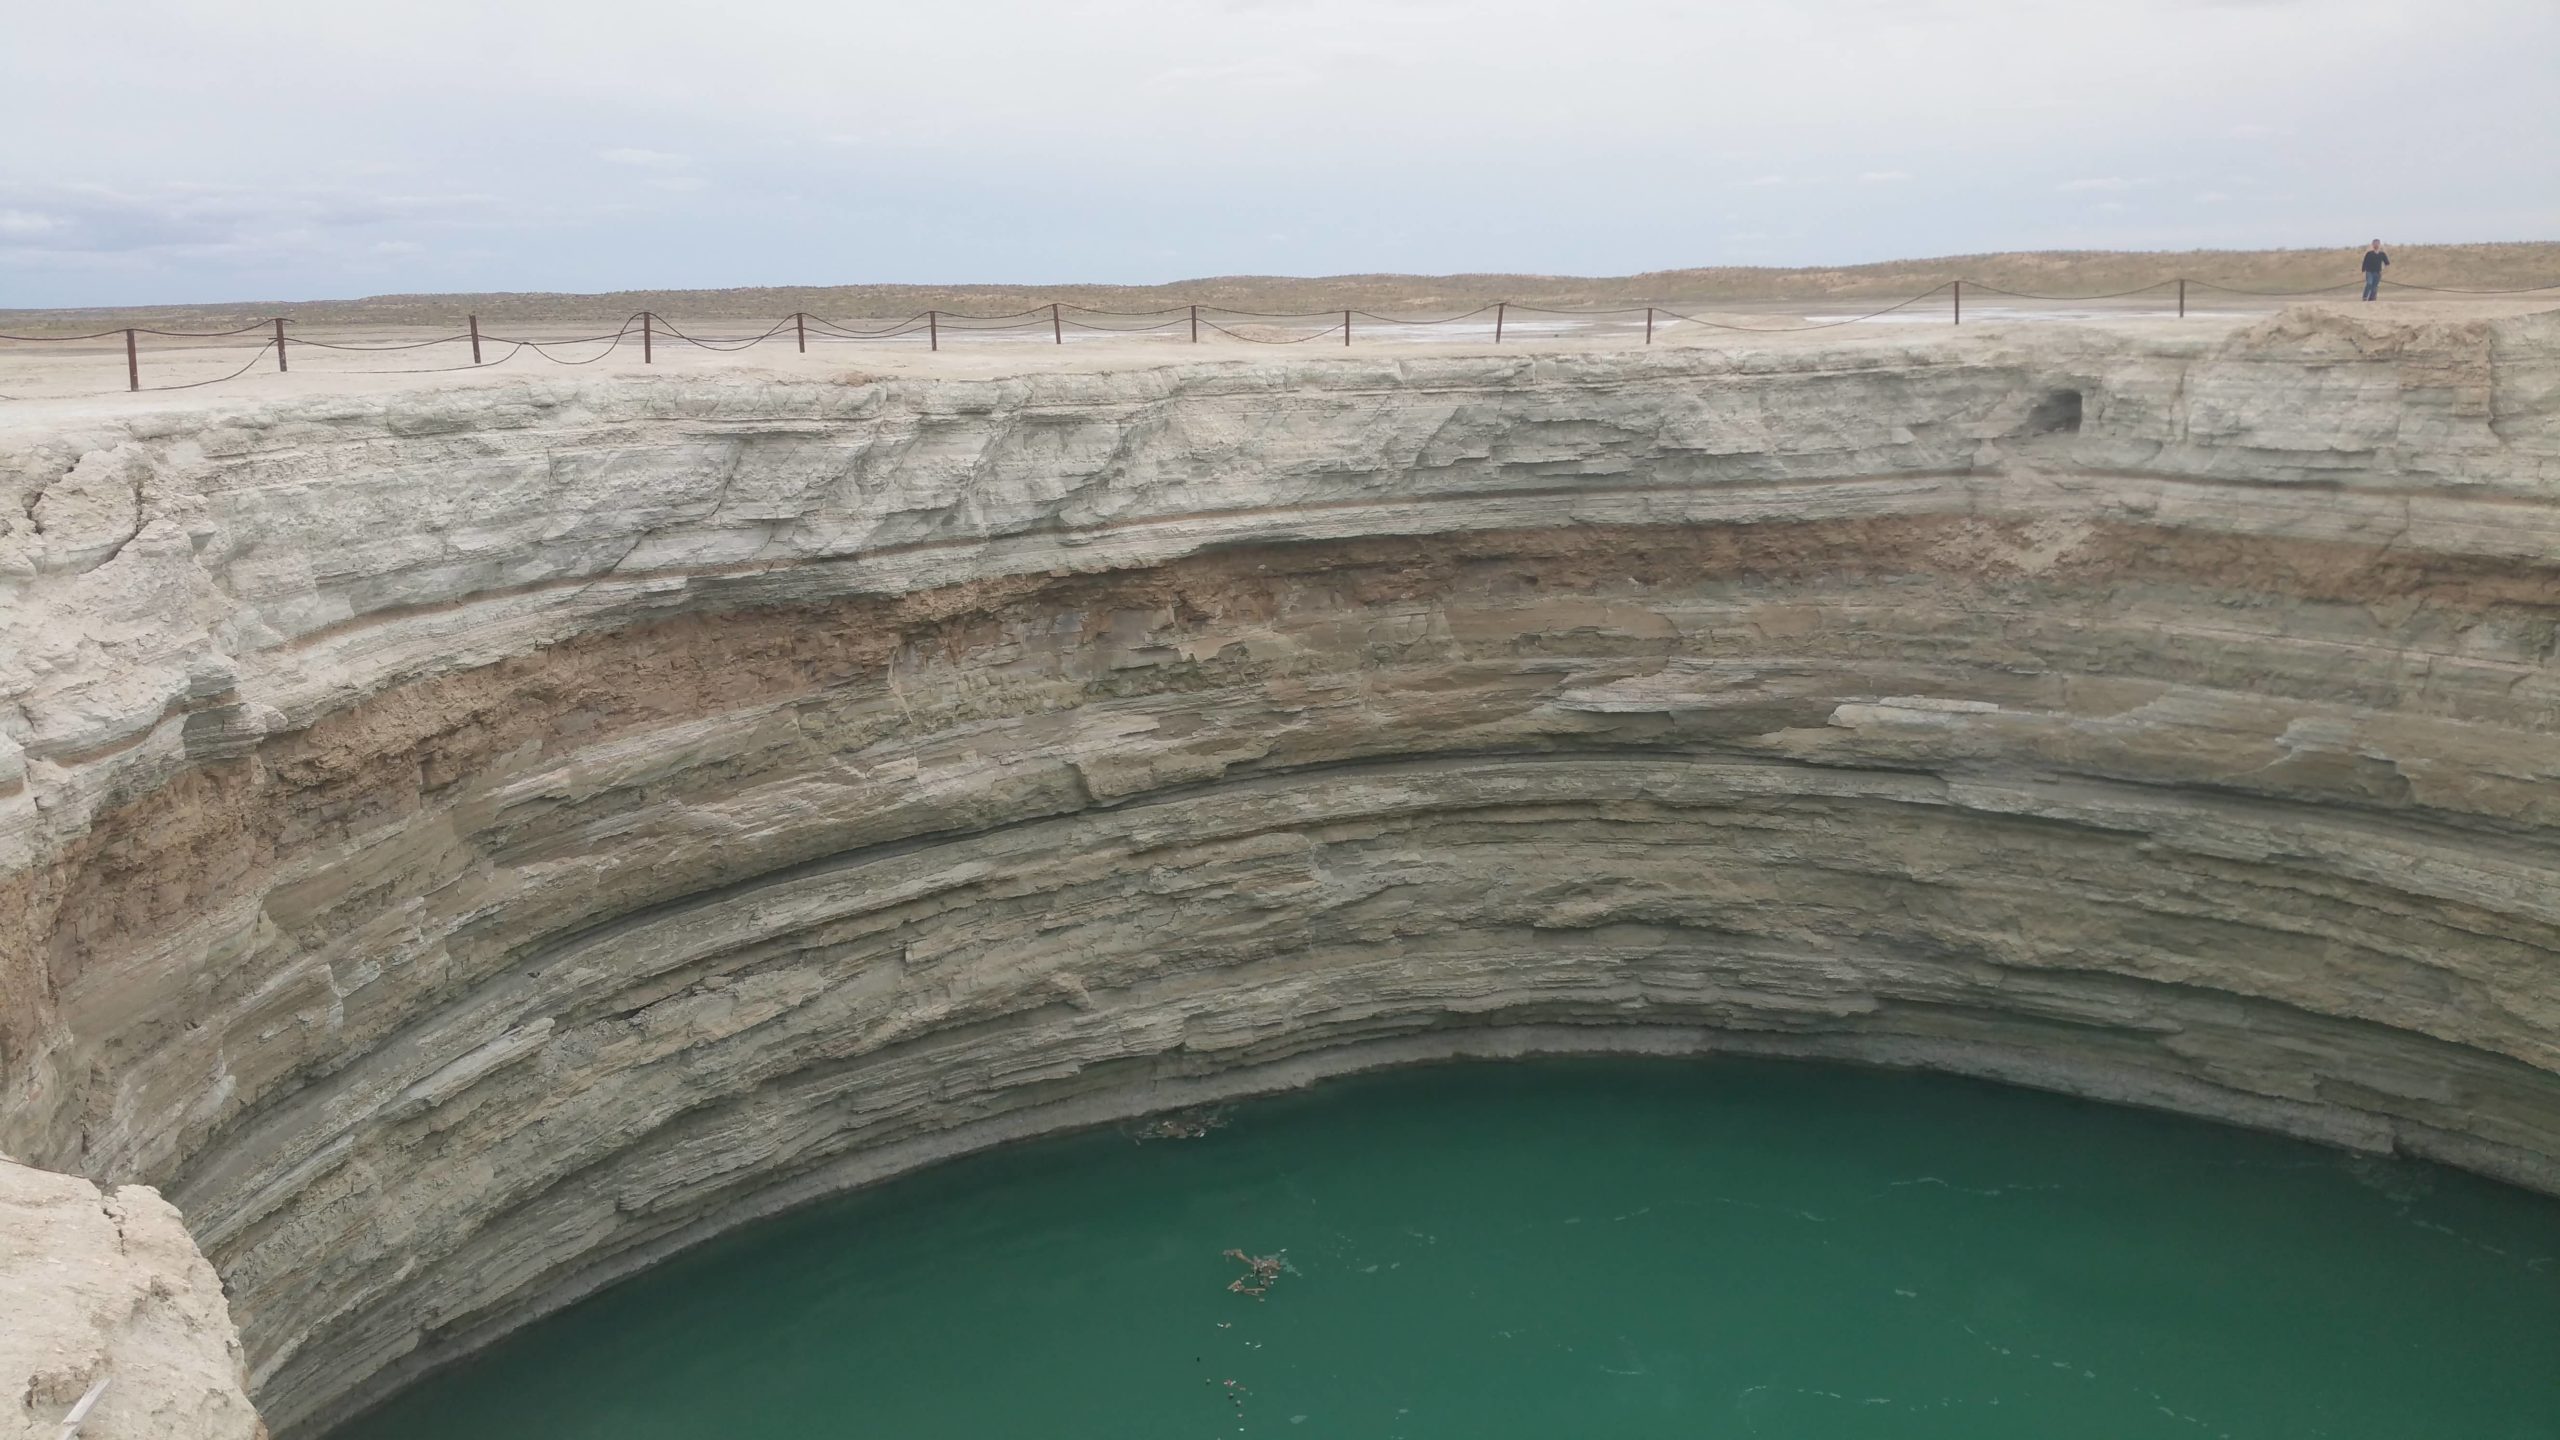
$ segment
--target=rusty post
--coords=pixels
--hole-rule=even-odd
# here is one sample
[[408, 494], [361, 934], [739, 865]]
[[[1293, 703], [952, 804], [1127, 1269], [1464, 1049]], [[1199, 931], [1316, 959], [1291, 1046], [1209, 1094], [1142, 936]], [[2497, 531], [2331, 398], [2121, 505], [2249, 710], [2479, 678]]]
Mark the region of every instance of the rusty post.
[[1198, 306], [1194, 303], [1190, 308], [1190, 335], [1191, 343], [1199, 343], [1199, 325]]
[[125, 347], [128, 366], [129, 390], [139, 391], [138, 358], [136, 331], [129, 327], [125, 332]]
[[805, 317], [805, 312], [795, 312], [794, 317], [796, 341], [799, 353], [806, 354]]
[[1503, 335], [1508, 302], [1497, 302], [1497, 317], [1494, 341], [1497, 345], [1501, 343]]
[[1057, 302], [1052, 302], [1053, 342], [1059, 345], [1063, 344], [1062, 328], [1059, 311], [1059, 306]]
[[274, 322], [274, 343], [276, 347], [279, 373], [285, 373], [288, 369], [286, 355], [285, 319], [278, 317]]
[[938, 353], [938, 312], [928, 309], [929, 342], [930, 348]]
[[2178, 282], [2178, 316], [2182, 319], [2186, 317], [2186, 299], [2187, 281], [2182, 277]]
[[1645, 344], [1649, 345], [1653, 343], [1654, 319], [1654, 308], [1649, 306], [1646, 308], [1645, 331]]
[[1962, 283], [1959, 278], [1953, 282], [1953, 324], [1960, 326], [1962, 313]]
[[644, 363], [653, 363], [653, 316], [651, 312], [641, 312]]
[[472, 358], [472, 364], [476, 366], [482, 363], [482, 346], [476, 314], [467, 317]]
[[1352, 312], [1347, 308], [1344, 313], [1344, 344], [1347, 349], [1351, 343], [1352, 321]]

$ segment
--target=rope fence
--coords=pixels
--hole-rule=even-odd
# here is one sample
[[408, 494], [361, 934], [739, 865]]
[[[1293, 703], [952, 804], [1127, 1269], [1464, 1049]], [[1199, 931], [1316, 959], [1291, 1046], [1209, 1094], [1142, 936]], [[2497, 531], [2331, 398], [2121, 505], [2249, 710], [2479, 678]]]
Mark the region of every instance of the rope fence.
[[[542, 340], [484, 332], [474, 314], [457, 333], [414, 340], [374, 342], [307, 339], [288, 333], [294, 321], [280, 316], [220, 330], [186, 331], [135, 326], [70, 335], [0, 334], [0, 342], [37, 345], [122, 339], [130, 393], [188, 390], [240, 379], [272, 357], [277, 372], [290, 370], [289, 348], [349, 355], [399, 353], [468, 346], [469, 361], [456, 363], [347, 373], [408, 375], [459, 372], [506, 363], [525, 353], [560, 366], [594, 365], [635, 342], [643, 363], [654, 363], [658, 348], [670, 344], [717, 352], [740, 352], [787, 339], [804, 355], [810, 346], [922, 338], [937, 353], [945, 337], [1045, 331], [1054, 344], [1064, 345], [1069, 329], [1086, 335], [1181, 335], [1199, 344], [1205, 332], [1252, 344], [1286, 346], [1335, 341], [1350, 347], [1362, 324], [1402, 331], [1471, 323], [1491, 315], [1492, 344], [1503, 344], [1515, 316], [1634, 322], [1641, 315], [1643, 344], [1654, 344], [1658, 333], [1680, 325], [1727, 333], [1793, 333], [1834, 329], [1904, 313], [1944, 296], [1951, 325], [1963, 324], [1965, 293], [2039, 302], [2109, 301], [2174, 291], [2177, 317], [2187, 316], [2190, 290], [2237, 297], [2286, 299], [2361, 290], [2361, 281], [2297, 290], [2253, 289], [2176, 276], [2127, 290], [2081, 295], [2020, 291], [1962, 279], [1943, 281], [1903, 300], [1864, 313], [1788, 324], [1739, 323], [1661, 306], [1546, 307], [1502, 300], [1453, 315], [1402, 318], [1353, 308], [1302, 312], [1257, 312], [1194, 304], [1131, 312], [1060, 302], [991, 316], [931, 308], [888, 324], [856, 325], [797, 311], [747, 335], [695, 335], [649, 310], [635, 311], [610, 333]], [[238, 369], [210, 379], [147, 386], [142, 383], [143, 338], [196, 341], [225, 339], [266, 332]], [[2500, 289], [2436, 286], [2385, 279], [2383, 287], [2438, 295], [2505, 296], [2560, 292], [2560, 284]], [[152, 346], [154, 354], [234, 348], [210, 345]], [[1254, 333], [1321, 321], [1300, 334]]]

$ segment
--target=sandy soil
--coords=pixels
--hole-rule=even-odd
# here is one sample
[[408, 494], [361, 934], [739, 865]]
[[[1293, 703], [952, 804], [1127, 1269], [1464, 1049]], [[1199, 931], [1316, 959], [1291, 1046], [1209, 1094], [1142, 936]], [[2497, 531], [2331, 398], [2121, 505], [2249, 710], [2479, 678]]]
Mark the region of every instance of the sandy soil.
[[[1497, 348], [1490, 316], [1442, 326], [1393, 325], [1355, 318], [1351, 346], [1343, 346], [1338, 319], [1236, 326], [1241, 339], [1206, 329], [1194, 345], [1185, 326], [1145, 333], [1105, 333], [1069, 327], [1058, 344], [1044, 319], [1015, 330], [945, 327], [937, 353], [922, 333], [853, 341], [813, 334], [803, 354], [788, 330], [742, 351], [701, 348], [660, 332], [645, 363], [636, 331], [614, 345], [593, 341], [552, 346], [546, 355], [512, 340], [571, 341], [598, 331], [571, 325], [534, 325], [484, 333], [482, 366], [471, 368], [468, 344], [448, 330], [421, 327], [300, 325], [290, 329], [289, 371], [279, 374], [261, 333], [213, 340], [141, 339], [142, 393], [128, 393], [121, 338], [59, 343], [0, 343], [0, 427], [67, 417], [206, 408], [290, 398], [509, 383], [535, 377], [564, 379], [718, 372], [828, 381], [914, 375], [981, 379], [1055, 370], [1087, 371], [1217, 360], [1373, 360], [1417, 355], [1516, 354], [1613, 350], [1644, 345], [1642, 317], [1570, 318], [1514, 313]], [[1762, 304], [1694, 314], [1732, 329], [1661, 320], [1653, 337], [1656, 346], [1755, 349], [1812, 345], [1894, 347], [1921, 340], [1991, 340], [2022, 327], [2085, 326], [2107, 331], [2213, 339], [2286, 306], [2276, 299], [2193, 304], [2183, 320], [2149, 299], [2060, 305], [1969, 294], [1960, 330], [1945, 296], [1895, 314], [1822, 328], [1788, 329], [1863, 313], [1857, 304]], [[2553, 310], [2551, 297], [2311, 302], [2315, 308], [2424, 319], [2483, 319]], [[763, 328], [676, 318], [678, 330], [716, 342], [733, 343]]]
[[[468, 313], [491, 325], [610, 325], [635, 312], [757, 322], [798, 311], [837, 317], [915, 315], [928, 309], [990, 315], [1035, 309], [1053, 302], [1128, 311], [1199, 305], [1260, 312], [1337, 311], [1345, 306], [1386, 314], [1451, 314], [1502, 301], [1576, 308], [1654, 304], [1689, 310], [1745, 304], [1829, 301], [1891, 304], [1961, 276], [1969, 284], [2051, 295], [2110, 296], [2181, 276], [2247, 291], [2343, 296], [2357, 283], [2362, 236], [2350, 236], [2343, 246], [2239, 251], [2018, 251], [1890, 260], [1845, 266], [1684, 268], [1610, 277], [1502, 273], [1209, 276], [1149, 285], [1055, 284], [849, 284], [573, 293], [400, 294], [284, 303], [247, 297], [225, 302], [48, 311], [0, 311], [0, 332], [76, 333], [134, 325], [205, 331], [282, 315], [312, 326], [458, 326]], [[2414, 244], [2394, 236], [2394, 283], [2484, 290], [2560, 283], [2560, 242]]]

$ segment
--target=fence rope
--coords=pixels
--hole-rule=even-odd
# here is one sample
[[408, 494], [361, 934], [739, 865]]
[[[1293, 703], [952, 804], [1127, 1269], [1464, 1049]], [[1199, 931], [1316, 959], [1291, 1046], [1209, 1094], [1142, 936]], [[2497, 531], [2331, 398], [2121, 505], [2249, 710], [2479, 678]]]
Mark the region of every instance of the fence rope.
[[1188, 307], [1183, 305], [1161, 307], [1153, 310], [1135, 311], [1114, 310], [1082, 305], [1072, 302], [1060, 302], [1062, 308], [1083, 313], [1128, 318], [1144, 318], [1156, 315], [1187, 313]]
[[1339, 322], [1308, 335], [1285, 339], [1270, 339], [1243, 334], [1203, 318], [1202, 323], [1204, 328], [1215, 330], [1232, 338], [1248, 343], [1276, 345], [1293, 345], [1321, 339], [1332, 339], [1342, 328]]
[[185, 390], [223, 383], [238, 378], [260, 363], [270, 351], [275, 350], [277, 341], [269, 340], [260, 345], [240, 367], [226, 375], [199, 381], [176, 384], [140, 387], [143, 392], [161, 392]]
[[[388, 369], [372, 369], [342, 373], [361, 375], [406, 375], [459, 373], [502, 364], [527, 347], [528, 342], [498, 342], [510, 344], [507, 353], [489, 361], [448, 366]], [[491, 338], [483, 335], [484, 343]]]
[[1095, 333], [1110, 334], [1149, 334], [1184, 327], [1188, 322], [1186, 317], [1145, 326], [1119, 326], [1095, 325], [1069, 318], [1063, 322], [1066, 327]]
[[[483, 340], [504, 344], [515, 344], [533, 350], [538, 357], [563, 366], [579, 366], [596, 363], [615, 352], [623, 341], [641, 324], [644, 312], [636, 312], [625, 321], [620, 329], [610, 335], [560, 341], [543, 342], [484, 334]], [[598, 342], [608, 342], [597, 354], [580, 360], [562, 360], [550, 354], [549, 349]]]
[[[467, 331], [453, 335], [411, 342], [373, 344], [328, 342], [296, 338], [293, 343], [311, 348], [336, 351], [365, 352], [383, 352], [409, 350], [444, 344], [465, 343], [472, 337]], [[154, 353], [166, 353], [170, 350], [184, 347], [164, 347]]]
[[[1647, 307], [1638, 305], [1595, 307], [1548, 307], [1513, 301], [1505, 302], [1510, 310], [1528, 314], [1560, 315], [1594, 317], [1641, 314]], [[1653, 307], [1659, 312], [1661, 307]]]
[[1684, 322], [1724, 331], [1747, 333], [1785, 333], [1821, 330], [1858, 323], [1907, 309], [1950, 289], [1955, 282], [1946, 282], [1898, 303], [1865, 314], [1824, 322], [1779, 326], [1738, 325], [1706, 319], [1666, 309], [1658, 309], [1656, 313]]
[[2220, 293], [2265, 298], [2289, 298], [2359, 289], [2361, 282], [2345, 282], [2319, 287], [2285, 290], [2255, 290], [2223, 285], [2204, 280], [2189, 280], [2194, 288], [2216, 291]]
[[[167, 338], [217, 338], [270, 329], [278, 322], [274, 317], [226, 330], [200, 331], [180, 331], [141, 327], [121, 327], [87, 334], [63, 336], [0, 334], [0, 339], [41, 343], [91, 340], [123, 336], [127, 333]], [[297, 323], [287, 318], [284, 323]]]
[[828, 334], [828, 338], [847, 339], [885, 338], [913, 332], [915, 328], [926, 324], [927, 317], [922, 311], [885, 329], [868, 331], [851, 329], [813, 314], [804, 317], [810, 325]]
[[2014, 298], [2046, 301], [2088, 301], [2123, 298], [2146, 293], [2176, 285], [2180, 282], [2174, 278], [2126, 290], [2087, 295], [2072, 295], [2014, 291], [1992, 286], [1981, 282], [1967, 282], [1970, 288], [1979, 289], [1982, 293]]
[[126, 332], [121, 328], [85, 334], [52, 336], [44, 335], [24, 335], [9, 333], [0, 333], [0, 341], [13, 341], [38, 343], [82, 341], [121, 336]]
[[[1052, 331], [1061, 342], [1066, 328], [1099, 335], [1156, 335], [1193, 326], [1243, 343], [1286, 346], [1348, 337], [1352, 319], [1411, 330], [1463, 323], [1490, 313], [1587, 319], [1647, 316], [1647, 343], [1658, 326], [1674, 323], [1739, 334], [1800, 333], [1856, 325], [1910, 309], [1963, 285], [1987, 296], [2042, 302], [2090, 302], [2116, 300], [2181, 287], [2252, 298], [2285, 299], [2356, 291], [2360, 280], [2300, 289], [2258, 289], [2187, 277], [2174, 277], [2127, 289], [2085, 295], [2024, 291], [1973, 281], [1947, 280], [1905, 299], [1860, 314], [1788, 324], [1759, 324], [1715, 319], [1661, 306], [1550, 306], [1504, 300], [1450, 315], [1414, 318], [1353, 309], [1263, 313], [1208, 305], [1126, 310], [1064, 302], [987, 316], [934, 309], [872, 328], [800, 312], [779, 319], [760, 333], [732, 336], [693, 335], [651, 311], [633, 311], [614, 332], [547, 340], [476, 331], [478, 342], [503, 348], [494, 358], [454, 365], [355, 370], [323, 373], [401, 375], [457, 373], [502, 365], [526, 353], [564, 368], [596, 364], [614, 354], [639, 330], [662, 343], [731, 354], [792, 334], [799, 342], [844, 343], [898, 339], [944, 330], [956, 335]], [[312, 350], [351, 354], [405, 353], [473, 341], [470, 331], [409, 341], [327, 341], [283, 335], [290, 317], [266, 319], [225, 329], [186, 330], [133, 326], [67, 335], [0, 334], [0, 343], [100, 342], [124, 337], [129, 355], [138, 336], [203, 342], [274, 329], [237, 369], [211, 379], [79, 394], [164, 393], [226, 383], [247, 374], [286, 341]], [[2560, 291], [2560, 283], [2510, 287], [2439, 286], [2385, 278], [2382, 287], [2435, 294], [2477, 296], [2537, 295]], [[1246, 333], [1235, 325], [1325, 321], [1311, 333], [1277, 337]], [[153, 355], [234, 349], [227, 344], [154, 346]], [[564, 358], [563, 352], [593, 344], [602, 348], [581, 358]], [[1148, 324], [1093, 323], [1064, 313], [1110, 320], [1148, 320]], [[1818, 304], [1826, 301], [1752, 302]]]
[[663, 317], [653, 317], [660, 332], [676, 338], [686, 343], [717, 351], [733, 351], [744, 350], [787, 331], [792, 328], [792, 317], [784, 317], [759, 335], [733, 340], [714, 340], [688, 335]]
[[[1500, 304], [1485, 304], [1473, 310], [1450, 316], [1420, 319], [1409, 319], [1376, 314], [1363, 310], [1354, 310], [1354, 314], [1361, 318], [1385, 324], [1408, 326], [1426, 326], [1455, 323], [1500, 309]], [[1516, 304], [1508, 307], [1515, 310], [1525, 308]], [[1326, 314], [1340, 314], [1336, 311]]]
[[1204, 312], [1211, 311], [1234, 318], [1253, 320], [1284, 320], [1339, 317], [1342, 312], [1339, 307], [1315, 311], [1299, 312], [1253, 312], [1206, 305], [1200, 307]]

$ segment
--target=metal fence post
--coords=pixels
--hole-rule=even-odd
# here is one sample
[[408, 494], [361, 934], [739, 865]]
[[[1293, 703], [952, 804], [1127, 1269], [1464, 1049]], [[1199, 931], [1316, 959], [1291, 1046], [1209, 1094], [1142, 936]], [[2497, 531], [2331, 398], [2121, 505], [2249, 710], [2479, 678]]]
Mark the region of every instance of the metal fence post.
[[125, 332], [125, 347], [128, 366], [129, 390], [136, 391], [140, 390], [138, 372], [138, 357], [136, 331], [129, 327]]
[[1343, 327], [1344, 331], [1344, 344], [1346, 348], [1351, 344], [1352, 322], [1352, 312], [1347, 308], [1344, 313]]
[[644, 363], [653, 363], [653, 316], [651, 312], [641, 312]]
[[1645, 344], [1649, 345], [1653, 343], [1654, 319], [1654, 307], [1647, 306], [1645, 313]]
[[1953, 324], [1960, 326], [1962, 315], [1962, 283], [1959, 279], [1953, 282]]
[[472, 358], [472, 364], [476, 366], [482, 363], [482, 346], [476, 314], [467, 317]]
[[1060, 345], [1064, 344], [1058, 302], [1052, 302], [1053, 342]]
[[1194, 303], [1190, 308], [1190, 337], [1191, 343], [1199, 343], [1199, 307]]
[[938, 352], [938, 312], [928, 309], [929, 343], [931, 350]]
[[279, 316], [274, 322], [274, 342], [276, 347], [279, 373], [284, 373], [288, 370], [286, 354], [285, 320]]
[[1498, 345], [1502, 342], [1507, 308], [1507, 302], [1497, 302], [1497, 317], [1494, 343]]
[[795, 335], [799, 353], [806, 354], [805, 312], [794, 312]]
[[2187, 281], [2182, 277], [2178, 282], [2178, 316], [2182, 319], [2186, 317], [2186, 299]]

